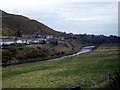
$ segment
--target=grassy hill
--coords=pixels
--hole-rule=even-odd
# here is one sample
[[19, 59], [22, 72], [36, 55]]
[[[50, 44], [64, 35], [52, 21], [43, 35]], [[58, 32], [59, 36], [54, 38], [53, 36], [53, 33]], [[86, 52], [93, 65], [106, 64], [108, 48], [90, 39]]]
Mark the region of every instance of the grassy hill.
[[16, 33], [17, 30], [22, 31], [23, 34], [29, 34], [29, 35], [38, 33], [38, 34], [53, 35], [58, 33], [60, 33], [56, 31], [37, 21], [36, 20], [32, 20], [24, 16], [19, 15], [9, 14], [3, 11], [2, 12], [2, 24], [3, 30], [2, 28], [3, 32], [3, 35], [14, 35], [12, 34]]

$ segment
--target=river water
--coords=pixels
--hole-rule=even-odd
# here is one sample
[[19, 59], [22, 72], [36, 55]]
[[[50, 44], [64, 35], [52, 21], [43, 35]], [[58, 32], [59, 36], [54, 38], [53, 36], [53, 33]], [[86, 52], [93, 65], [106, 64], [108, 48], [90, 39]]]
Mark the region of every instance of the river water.
[[95, 46], [87, 46], [85, 47], [84, 47], [78, 52], [74, 54], [65, 56], [58, 58], [47, 60], [48, 61], [52, 61], [59, 60], [69, 57], [78, 55], [84, 53], [92, 51]]
[[[63, 59], [69, 57], [75, 56], [80, 54], [85, 53], [92, 51], [95, 46], [86, 46], [84, 47], [78, 52], [74, 54], [65, 56], [58, 58], [46, 60], [35, 61], [33, 62], [29, 62], [21, 64], [15, 64], [18, 65], [29, 64], [34, 63], [46, 61], [55, 61]], [[9, 66], [4, 66], [7, 67], [11, 67], [16, 65], [7, 65]]]

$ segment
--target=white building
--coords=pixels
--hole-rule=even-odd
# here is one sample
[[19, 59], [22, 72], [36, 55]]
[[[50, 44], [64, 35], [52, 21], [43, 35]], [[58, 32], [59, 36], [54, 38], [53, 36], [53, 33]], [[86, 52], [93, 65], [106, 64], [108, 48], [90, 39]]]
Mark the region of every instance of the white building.
[[4, 39], [0, 40], [0, 45], [7, 45], [14, 44], [16, 42], [14, 40], [10, 39]]
[[54, 37], [51, 35], [49, 35], [45, 38], [48, 39], [52, 39]]

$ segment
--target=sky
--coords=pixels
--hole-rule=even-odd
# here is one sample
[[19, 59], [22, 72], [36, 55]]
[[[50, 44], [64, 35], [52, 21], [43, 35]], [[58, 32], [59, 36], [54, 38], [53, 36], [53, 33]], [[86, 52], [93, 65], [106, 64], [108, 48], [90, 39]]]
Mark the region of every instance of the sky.
[[29, 19], [34, 19], [45, 24], [46, 25], [57, 31], [65, 32], [68, 33], [81, 34], [88, 33], [86, 34], [91, 34], [100, 35], [100, 34], [109, 36], [110, 35], [117, 35], [118, 37], [118, 0], [0, 0], [0, 9], [5, 11], [9, 13], [22, 15], [31, 18]]

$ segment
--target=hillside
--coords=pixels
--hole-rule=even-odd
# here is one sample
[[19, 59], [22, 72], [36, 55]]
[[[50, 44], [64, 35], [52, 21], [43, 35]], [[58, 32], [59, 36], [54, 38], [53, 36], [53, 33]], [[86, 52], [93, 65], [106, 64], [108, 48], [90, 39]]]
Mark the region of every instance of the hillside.
[[2, 25], [3, 35], [14, 35], [17, 31], [21, 31], [23, 34], [27, 34], [29, 35], [34, 34], [38, 34], [36, 33], [40, 34], [51, 35], [49, 34], [53, 35], [58, 33], [60, 33], [56, 31], [41, 23], [35, 20], [32, 20], [24, 16], [19, 15], [9, 14], [3, 11], [2, 12]]

